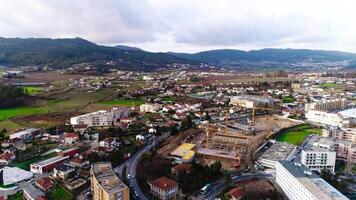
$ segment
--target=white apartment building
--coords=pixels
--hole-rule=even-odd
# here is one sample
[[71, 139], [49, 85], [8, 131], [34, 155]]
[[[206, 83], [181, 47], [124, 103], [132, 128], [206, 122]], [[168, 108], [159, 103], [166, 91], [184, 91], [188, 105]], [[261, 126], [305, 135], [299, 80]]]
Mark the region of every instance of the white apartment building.
[[314, 110], [310, 110], [304, 114], [306, 115], [305, 116], [309, 122], [316, 124], [331, 126], [336, 127], [347, 127], [348, 125], [348, 121], [345, 121], [342, 116], [338, 113], [334, 113], [325, 111]]
[[305, 110], [306, 112], [310, 110], [327, 111], [329, 111], [337, 109], [345, 108], [347, 105], [347, 100], [343, 98], [342, 99], [324, 100], [319, 101], [310, 103], [307, 103], [305, 106]]
[[147, 112], [155, 113], [156, 112], [160, 111], [162, 109], [162, 105], [158, 104], [145, 103], [145, 104], [140, 105], [140, 112], [146, 113]]
[[276, 165], [276, 181], [283, 191], [287, 197], [291, 200], [346, 200], [349, 199], [321, 178], [311, 171], [305, 166], [299, 163], [295, 163], [288, 161], [282, 160], [284, 161], [278, 161]]
[[120, 107], [118, 108], [112, 108], [114, 109], [108, 111], [104, 110], [101, 110], [94, 112], [78, 116], [73, 117], [70, 119], [71, 125], [87, 125], [88, 127], [93, 126], [109, 126], [111, 125], [121, 118], [128, 117], [129, 115], [129, 108], [127, 107]]
[[329, 128], [323, 129], [322, 134], [323, 137], [331, 137], [336, 139], [349, 141], [353, 143], [356, 143], [356, 129], [354, 128], [334, 128], [333, 127]]
[[336, 152], [331, 150], [330, 149], [318, 146], [313, 146], [307, 149], [303, 149], [301, 155], [301, 163], [308, 167], [310, 169], [314, 171], [319, 171], [319, 173], [322, 169], [326, 169], [334, 173], [335, 168], [336, 156]]

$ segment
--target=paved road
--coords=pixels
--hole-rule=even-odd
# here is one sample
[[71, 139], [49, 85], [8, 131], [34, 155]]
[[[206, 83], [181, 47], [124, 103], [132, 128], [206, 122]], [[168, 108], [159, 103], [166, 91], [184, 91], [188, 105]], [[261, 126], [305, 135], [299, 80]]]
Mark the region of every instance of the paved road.
[[127, 167], [126, 175], [127, 177], [130, 173], [130, 177], [128, 180], [131, 186], [130, 191], [136, 199], [145, 200], [149, 200], [141, 190], [137, 182], [136, 177], [136, 171], [137, 165], [142, 155], [147, 152], [151, 150], [155, 145], [164, 140], [167, 136], [160, 136], [162, 137], [154, 138], [151, 143], [147, 144], [135, 154], [130, 158], [127, 160], [122, 164], [115, 168], [114, 167], [114, 172], [118, 173], [121, 176], [123, 172], [124, 171], [122, 171], [125, 166]]
[[[200, 196], [200, 199], [207, 200], [213, 200], [219, 196], [223, 191], [225, 187], [224, 179], [223, 178], [217, 181], [212, 184], [212, 188], [204, 195]], [[254, 179], [269, 179], [274, 178], [273, 175], [269, 174], [259, 173], [254, 173], [252, 174], [234, 175], [232, 175], [232, 180], [234, 184], [235, 184], [242, 181]]]

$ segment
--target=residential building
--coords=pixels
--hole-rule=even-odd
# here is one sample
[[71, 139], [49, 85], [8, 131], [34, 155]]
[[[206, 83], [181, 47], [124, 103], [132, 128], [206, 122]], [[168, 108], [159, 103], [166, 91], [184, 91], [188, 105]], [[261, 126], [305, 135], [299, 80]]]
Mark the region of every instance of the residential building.
[[347, 105], [347, 100], [343, 98], [342, 99], [324, 100], [322, 100], [310, 103], [305, 104], [305, 111], [313, 110], [322, 111], [329, 111], [341, 109], [346, 107]]
[[146, 113], [147, 112], [155, 113], [156, 112], [160, 111], [162, 109], [162, 105], [156, 103], [154, 104], [150, 103], [146, 103], [141, 105], [140, 106], [140, 112]]
[[79, 141], [79, 135], [75, 133], [64, 133], [63, 138], [64, 144], [69, 145], [71, 145]]
[[322, 134], [323, 137], [331, 137], [336, 139], [349, 141], [353, 143], [356, 143], [356, 129], [354, 128], [343, 128], [330, 127], [323, 129]]
[[276, 165], [276, 181], [279, 186], [290, 200], [347, 200], [348, 198], [341, 193], [305, 166], [300, 163], [295, 163], [288, 161], [278, 161]]
[[178, 192], [178, 183], [175, 181], [163, 176], [150, 182], [149, 184], [151, 189], [151, 193], [155, 196], [162, 200], [176, 199]]
[[35, 185], [42, 190], [42, 191], [47, 192], [53, 188], [54, 186], [54, 182], [48, 177], [41, 177], [43, 178], [39, 178], [35, 181]]
[[54, 177], [58, 179], [65, 180], [71, 177], [71, 175], [75, 170], [75, 168], [69, 165], [65, 164], [62, 164], [60, 165], [56, 167], [55, 167], [53, 171], [54, 171], [53, 176]]
[[303, 149], [301, 155], [301, 163], [308, 167], [310, 169], [314, 171], [319, 171], [319, 172], [324, 169], [330, 170], [330, 171], [334, 173], [335, 168], [336, 156], [336, 152], [329, 149], [318, 146], [311, 146], [311, 147], [307, 149]]
[[322, 111], [316, 110], [310, 110], [305, 113], [305, 116], [309, 122], [320, 125], [323, 125], [337, 127], [346, 127], [348, 126], [347, 121], [344, 121], [344, 120], [340, 114], [333, 112]]
[[129, 108], [125, 107], [118, 107], [108, 111], [106, 110], [101, 110], [94, 112], [78, 116], [73, 117], [70, 119], [71, 125], [75, 126], [78, 125], [87, 125], [88, 127], [95, 126], [110, 126], [117, 122], [120, 118], [128, 117], [129, 115]]
[[130, 198], [129, 192], [129, 188], [116, 176], [112, 169], [111, 163], [107, 162], [103, 162], [101, 163], [96, 163], [92, 164], [91, 169], [90, 175], [91, 179], [91, 190], [93, 195], [93, 199], [98, 200], [110, 200], [114, 199], [119, 200], [117, 199], [124, 200], [129, 200]]
[[36, 128], [29, 128], [31, 129], [26, 129], [22, 131], [11, 134], [10, 135], [10, 140], [16, 139], [17, 138], [21, 139], [26, 142], [29, 142], [33, 140], [36, 136], [40, 134], [41, 130]]
[[107, 137], [109, 138], [106, 138], [103, 140], [99, 142], [99, 146], [102, 147], [106, 148], [108, 150], [106, 151], [111, 151], [118, 147], [119, 145], [119, 144], [116, 140], [116, 138], [111, 137]]
[[16, 159], [16, 154], [13, 152], [5, 152], [1, 154], [0, 155], [0, 165], [9, 165], [12, 161]]

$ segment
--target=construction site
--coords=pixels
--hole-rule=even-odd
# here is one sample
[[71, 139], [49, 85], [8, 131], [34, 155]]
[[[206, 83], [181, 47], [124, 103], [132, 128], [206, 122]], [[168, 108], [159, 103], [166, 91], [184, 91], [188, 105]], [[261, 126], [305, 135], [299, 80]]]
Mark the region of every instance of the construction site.
[[205, 165], [209, 165], [219, 160], [224, 169], [238, 170], [247, 168], [252, 162], [252, 155], [268, 138], [281, 129], [296, 125], [297, 123], [281, 117], [273, 115], [263, 115], [255, 117], [252, 123], [251, 119], [242, 118], [231, 120], [228, 119], [223, 122], [217, 123], [203, 124], [195, 128], [183, 132], [176, 136], [172, 136], [169, 138], [157, 149], [157, 153], [166, 158], [173, 159], [178, 162], [189, 162], [194, 159]]

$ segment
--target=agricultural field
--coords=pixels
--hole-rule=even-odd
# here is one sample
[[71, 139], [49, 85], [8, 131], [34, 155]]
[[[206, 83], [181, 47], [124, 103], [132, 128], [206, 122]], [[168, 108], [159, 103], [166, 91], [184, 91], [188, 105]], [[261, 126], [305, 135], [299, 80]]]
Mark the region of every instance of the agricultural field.
[[287, 129], [281, 132], [277, 137], [277, 141], [281, 141], [296, 145], [298, 145], [302, 144], [305, 139], [308, 135], [315, 134], [319, 135], [320, 133], [321, 135], [321, 129], [310, 126], [312, 125], [306, 124], [302, 124]]
[[54, 200], [70, 200], [74, 199], [72, 194], [67, 191], [63, 188], [59, 186], [56, 187], [56, 188], [50, 191], [47, 195], [49, 199]]
[[99, 103], [99, 104], [111, 106], [137, 106], [141, 105], [145, 103], [145, 101], [141, 99], [136, 99], [130, 100], [118, 99], [120, 100], [115, 100], [103, 101]]
[[42, 92], [43, 90], [43, 88], [31, 86], [26, 86], [22, 87], [25, 93], [26, 94], [32, 96], [34, 96]]
[[8, 120], [10, 118], [18, 116], [24, 116], [40, 114], [48, 113], [49, 111], [48, 107], [41, 107], [43, 106], [35, 107], [27, 107], [25, 106], [23, 107], [0, 109], [0, 121]]

